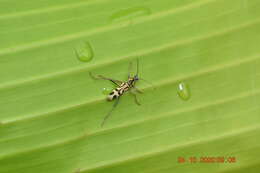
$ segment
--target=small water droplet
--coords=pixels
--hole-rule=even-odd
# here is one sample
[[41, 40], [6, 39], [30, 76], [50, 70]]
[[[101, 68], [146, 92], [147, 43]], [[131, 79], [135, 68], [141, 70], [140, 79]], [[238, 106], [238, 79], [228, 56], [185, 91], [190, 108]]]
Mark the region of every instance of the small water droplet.
[[89, 42], [86, 42], [82, 43], [78, 46], [77, 47], [75, 50], [75, 52], [77, 56], [77, 58], [81, 61], [85, 62], [89, 62], [93, 59], [94, 55], [93, 49], [90, 43]]
[[149, 8], [143, 7], [135, 7], [131, 8], [128, 8], [117, 12], [112, 15], [111, 14], [110, 21], [112, 22], [116, 22], [128, 20], [132, 20], [131, 19], [143, 16], [151, 14], [151, 10]]
[[190, 98], [190, 92], [189, 87], [186, 83], [182, 82], [178, 84], [178, 86], [177, 90], [178, 94], [181, 99], [186, 101], [187, 100]]
[[104, 87], [103, 89], [102, 87], [102, 92], [104, 95], [108, 95], [113, 89], [112, 87]]

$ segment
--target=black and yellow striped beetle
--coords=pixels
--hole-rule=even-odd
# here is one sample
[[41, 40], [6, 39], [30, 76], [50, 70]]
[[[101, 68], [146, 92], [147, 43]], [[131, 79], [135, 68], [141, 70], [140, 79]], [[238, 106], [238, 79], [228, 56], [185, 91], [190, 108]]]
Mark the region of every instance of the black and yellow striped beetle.
[[107, 114], [104, 118], [101, 124], [101, 126], [103, 126], [105, 122], [117, 105], [118, 105], [120, 97], [126, 92], [128, 91], [134, 96], [135, 102], [138, 105], [140, 105], [140, 103], [137, 98], [135, 91], [139, 93], [142, 93], [142, 91], [138, 89], [135, 85], [138, 80], [142, 80], [146, 81], [144, 79], [140, 79], [138, 76], [139, 70], [139, 59], [137, 59], [136, 62], [136, 73], [132, 78], [130, 74], [130, 68], [131, 70], [132, 63], [129, 63], [129, 66], [128, 79], [126, 82], [119, 80], [114, 79], [105, 77], [101, 75], [97, 75], [95, 76], [90, 72], [89, 71], [90, 76], [94, 79], [101, 79], [110, 81], [116, 85], [117, 87], [107, 96], [107, 100], [110, 101], [115, 100], [115, 103], [114, 103], [112, 108]]

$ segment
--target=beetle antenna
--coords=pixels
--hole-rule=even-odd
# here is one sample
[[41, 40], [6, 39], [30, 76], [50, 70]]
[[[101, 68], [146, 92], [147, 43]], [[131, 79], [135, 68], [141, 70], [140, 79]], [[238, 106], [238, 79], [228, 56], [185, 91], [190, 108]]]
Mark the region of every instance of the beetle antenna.
[[137, 63], [136, 61], [137, 65], [137, 71], [136, 75], [138, 76], [139, 72], [139, 59], [138, 58], [136, 59]]

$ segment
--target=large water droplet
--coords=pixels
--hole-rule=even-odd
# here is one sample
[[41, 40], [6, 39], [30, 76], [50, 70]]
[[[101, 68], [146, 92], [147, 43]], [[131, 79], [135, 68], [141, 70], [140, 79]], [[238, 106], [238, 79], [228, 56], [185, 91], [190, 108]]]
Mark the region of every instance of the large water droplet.
[[93, 49], [90, 43], [89, 42], [86, 42], [82, 43], [78, 46], [77, 47], [75, 50], [75, 52], [77, 56], [77, 58], [81, 61], [85, 62], [89, 62], [93, 59], [94, 55]]
[[74, 172], [76, 173], [80, 173], [81, 171], [81, 169], [79, 168]]
[[178, 94], [181, 99], [186, 101], [187, 100], [190, 98], [190, 92], [189, 87], [186, 83], [182, 82], [178, 84], [178, 86], [177, 90]]
[[122, 10], [117, 12], [112, 15], [111, 14], [110, 21], [113, 22], [117, 22], [121, 21], [130, 20], [134, 18], [151, 14], [151, 12], [149, 8], [143, 7], [133, 7], [135, 8], [130, 8]]

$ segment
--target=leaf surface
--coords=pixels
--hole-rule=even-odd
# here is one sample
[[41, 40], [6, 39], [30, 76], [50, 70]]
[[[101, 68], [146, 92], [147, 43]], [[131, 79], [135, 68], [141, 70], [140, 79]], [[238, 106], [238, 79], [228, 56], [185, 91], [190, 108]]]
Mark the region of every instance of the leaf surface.
[[[0, 0], [0, 81], [0, 173], [68, 173], [79, 172], [90, 173], [108, 172], [114, 173], [195, 172], [223, 172], [227, 173], [251, 171], [255, 172], [259, 171], [260, 137], [260, 106], [260, 56], [259, 52], [260, 36], [260, 2], [256, 0], [165, 0], [161, 1], [155, 0], [144, 1], [134, 0], [70, 0], [42, 0], [36, 1]], [[135, 63], [137, 57], [140, 62], [140, 77], [154, 84], [154, 88], [142, 81], [138, 81], [137, 86], [145, 93], [137, 95], [142, 105], [136, 105], [132, 96], [128, 93], [121, 98], [118, 105], [103, 127], [100, 127], [101, 121], [114, 104], [105, 100], [106, 96], [102, 94], [102, 88], [112, 86], [108, 81], [96, 81], [89, 77], [89, 72], [123, 80], [127, 79], [129, 61]], [[94, 58], [89, 62], [79, 61], [75, 52], [82, 43], [88, 43]], [[190, 96], [188, 100], [181, 99], [177, 93], [180, 82], [188, 86]], [[202, 163], [204, 157], [225, 157], [225, 163]], [[180, 158], [184, 158], [186, 163], [180, 163]], [[196, 163], [191, 163], [195, 157]]]

